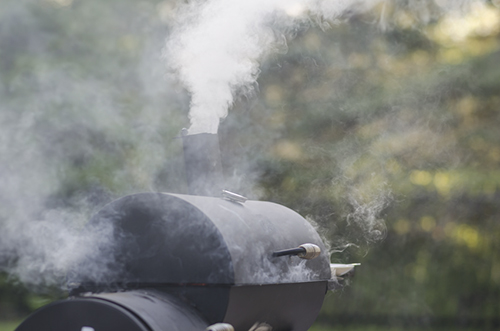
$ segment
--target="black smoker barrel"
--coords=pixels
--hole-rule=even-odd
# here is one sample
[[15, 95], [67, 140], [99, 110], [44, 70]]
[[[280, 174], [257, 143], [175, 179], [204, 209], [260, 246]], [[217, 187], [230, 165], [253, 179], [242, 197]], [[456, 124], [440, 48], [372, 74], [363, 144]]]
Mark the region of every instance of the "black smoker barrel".
[[314, 321], [321, 307], [327, 289], [332, 286], [332, 276], [327, 251], [318, 233], [305, 219], [290, 209], [270, 202], [250, 201], [229, 192], [220, 197], [223, 184], [217, 135], [200, 134], [183, 137], [188, 183], [191, 195], [159, 193], [144, 193], [127, 196], [112, 202], [100, 210], [89, 222], [88, 226], [112, 225], [113, 230], [107, 251], [113, 252], [111, 268], [113, 272], [104, 282], [101, 278], [84, 278], [79, 270], [85, 270], [86, 265], [78, 265], [68, 272], [68, 284], [72, 288], [69, 299], [56, 302], [38, 310], [18, 327], [17, 331], [113, 331], [120, 330], [177, 331], [215, 330], [306, 331]]
[[19, 326], [17, 330], [59, 331], [145, 331], [156, 330], [195, 331], [204, 330], [208, 324], [200, 318], [199, 314], [188, 305], [177, 298], [155, 290], [134, 290], [125, 292], [97, 294], [75, 297], [50, 304], [37, 311]]
[[[89, 329], [74, 329], [80, 331], [113, 330], [94, 326], [94, 310], [113, 311], [119, 321], [135, 324], [134, 316], [152, 330], [178, 330], [178, 325], [184, 325], [183, 319], [177, 316], [177, 311], [187, 307], [186, 314], [194, 314], [206, 326], [199, 328], [201, 323], [194, 323], [193, 330], [201, 330], [211, 324], [222, 322], [232, 324], [236, 330], [248, 330], [256, 323], [266, 323], [276, 330], [305, 331], [310, 327], [321, 307], [331, 276], [329, 259], [325, 247], [316, 231], [306, 220], [290, 209], [270, 202], [252, 201], [237, 203], [220, 198], [159, 193], [143, 193], [125, 197], [108, 204], [90, 221], [91, 225], [101, 222], [111, 222], [114, 227], [114, 237], [109, 239], [113, 246], [117, 266], [121, 266], [120, 274], [113, 284], [102, 284], [89, 279], [71, 279], [80, 285], [73, 290], [71, 298], [46, 307], [31, 316], [19, 327], [18, 331], [35, 330], [30, 326], [38, 324], [39, 328], [56, 313], [63, 319], [73, 320], [75, 314], [80, 316], [76, 323]], [[308, 260], [293, 256], [274, 257], [273, 253], [284, 249], [298, 247], [306, 242], [320, 246], [321, 252], [317, 258]], [[162, 306], [172, 323], [157, 320], [152, 314], [155, 309], [147, 309], [151, 314], [144, 317], [139, 307], [146, 301], [162, 302]], [[117, 288], [124, 293], [92, 294], [106, 292]], [[71, 330], [50, 326], [47, 330]], [[104, 318], [103, 314], [95, 314]]]

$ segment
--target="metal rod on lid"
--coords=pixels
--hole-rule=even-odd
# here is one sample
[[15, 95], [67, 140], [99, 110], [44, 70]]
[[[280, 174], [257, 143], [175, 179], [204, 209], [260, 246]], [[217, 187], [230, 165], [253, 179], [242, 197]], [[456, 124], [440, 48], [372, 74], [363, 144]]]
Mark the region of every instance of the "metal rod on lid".
[[298, 255], [302, 253], [305, 253], [305, 249], [303, 248], [291, 248], [293, 249], [288, 249], [277, 251], [272, 254], [274, 256], [272, 257], [289, 256], [294, 255]]
[[189, 194], [194, 195], [220, 197], [224, 185], [224, 180], [222, 170], [218, 134], [204, 133], [189, 135], [184, 128], [181, 133], [183, 144], [186, 177], [187, 181]]
[[314, 244], [308, 243], [304, 244], [303, 244], [296, 248], [282, 250], [274, 252], [273, 252], [272, 256], [274, 257], [295, 255], [303, 259], [313, 259], [319, 256], [321, 252], [321, 251], [320, 247]]

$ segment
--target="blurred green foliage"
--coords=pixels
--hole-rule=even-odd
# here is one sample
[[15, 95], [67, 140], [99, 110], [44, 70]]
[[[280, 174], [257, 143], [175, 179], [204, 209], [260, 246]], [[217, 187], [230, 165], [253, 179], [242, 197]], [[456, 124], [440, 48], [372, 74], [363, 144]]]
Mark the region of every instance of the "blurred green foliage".
[[0, 331], [11, 331], [15, 330], [15, 329], [20, 323], [21, 322], [14, 321], [12, 322], [0, 322]]
[[[418, 15], [403, 6], [389, 5], [368, 14], [353, 16], [326, 29], [312, 28], [297, 33], [286, 54], [272, 55], [263, 62], [258, 87], [253, 95], [241, 96], [220, 128], [221, 145], [229, 187], [243, 194], [287, 205], [315, 222], [332, 244], [332, 262], [362, 262], [350, 286], [339, 292], [328, 295], [315, 330], [323, 330], [320, 325], [381, 324], [385, 330], [414, 327], [476, 327], [483, 330], [498, 327], [500, 318], [500, 113], [500, 10], [491, 2], [460, 17], [436, 19], [424, 25]], [[144, 190], [183, 191], [181, 151], [174, 137], [187, 122], [188, 97], [174, 82], [169, 91], [159, 91], [152, 80], [144, 81], [142, 70], [156, 70], [164, 75], [164, 68], [145, 67], [150, 58], [160, 59], [162, 43], [168, 32], [173, 4], [166, 1], [45, 0], [41, 1], [5, 1], [2, 5], [0, 27], [9, 27], [9, 33], [0, 33], [0, 64], [1, 96], [13, 116], [26, 110], [26, 99], [45, 97], [32, 82], [44, 72], [64, 73], [64, 80], [75, 85], [49, 101], [40, 99], [41, 108], [34, 129], [47, 143], [43, 152], [66, 161], [58, 166], [59, 181], [47, 206], [71, 204], [72, 198], [99, 190], [106, 193], [94, 201], [95, 209], [117, 196]], [[0, 278], [0, 318], [19, 318], [47, 300]], [[89, 97], [75, 93], [82, 88], [99, 91]], [[67, 149], [57, 150], [54, 140], [64, 139]], [[5, 13], [16, 15], [10, 23]], [[98, 108], [108, 102], [107, 112]]]

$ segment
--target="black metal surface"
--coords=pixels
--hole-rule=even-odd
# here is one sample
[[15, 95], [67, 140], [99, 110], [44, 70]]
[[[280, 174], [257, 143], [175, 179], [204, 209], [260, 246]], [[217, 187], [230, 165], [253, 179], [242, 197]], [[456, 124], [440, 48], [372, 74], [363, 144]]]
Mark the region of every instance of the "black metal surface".
[[190, 306], [197, 310], [203, 318], [211, 324], [212, 324], [222, 321], [226, 313], [229, 303], [229, 295], [231, 288], [230, 286], [193, 286], [195, 285], [187, 286], [172, 286], [158, 286], [157, 289], [179, 298], [185, 302], [189, 302]]
[[[114, 233], [109, 242], [114, 253], [113, 274], [107, 279], [78, 278], [78, 267], [69, 274], [69, 283], [80, 284], [71, 293], [80, 295], [86, 292], [100, 293], [59, 302], [44, 308], [30, 317], [20, 326], [19, 331], [42, 330], [61, 330], [92, 331], [81, 327], [86, 326], [99, 330], [143, 330], [190, 331], [203, 330], [207, 325], [222, 322], [233, 324], [237, 330], [248, 330], [256, 323], [270, 324], [274, 331], [306, 331], [313, 322], [322, 304], [331, 275], [329, 259], [326, 248], [314, 228], [303, 218], [292, 210], [274, 203], [255, 201], [240, 203], [214, 197], [158, 193], [141, 193], [122, 198], [107, 205], [90, 220], [88, 227], [104, 222], [113, 224]], [[301, 245], [306, 243], [317, 244], [321, 249], [321, 255], [313, 260], [304, 260], [296, 256], [276, 257], [272, 253]]]
[[202, 319], [196, 311], [178, 298], [160, 291], [150, 289], [125, 292], [97, 294], [92, 295], [91, 298], [94, 298], [108, 301], [126, 308], [141, 318], [152, 331], [202, 331], [208, 326], [207, 322]]
[[188, 135], [182, 134], [186, 176], [189, 192], [189, 194], [207, 196], [220, 196], [224, 185], [218, 136], [217, 134], [201, 133], [200, 134]]
[[[158, 291], [168, 294], [187, 302], [198, 312], [202, 318], [212, 324], [217, 322], [223, 320], [229, 303], [229, 293], [232, 286], [224, 285], [188, 284], [169, 284], [128, 283], [124, 284], [115, 284], [117, 289], [121, 291], [131, 291], [154, 287]], [[77, 297], [86, 293], [105, 293], [103, 287], [95, 284], [83, 284], [71, 291], [71, 296]], [[109, 288], [105, 291], [114, 291]]]
[[296, 255], [302, 254], [306, 252], [306, 249], [301, 247], [297, 248], [295, 248], [282, 250], [274, 252], [273, 252], [272, 256], [275, 257], [285, 256]]
[[15, 331], [115, 331], [119, 330], [132, 331], [203, 331], [208, 324], [201, 319], [192, 309], [173, 297], [156, 291], [149, 291], [145, 290], [97, 295], [89, 297], [82, 297], [58, 301], [40, 309], [33, 314], [18, 327]]
[[[117, 275], [113, 275], [107, 282], [120, 284], [137, 283], [153, 286], [157, 284], [190, 284], [195, 283], [234, 284], [234, 273], [232, 269], [230, 253], [221, 234], [216, 227], [198, 208], [175, 196], [158, 193], [143, 193], [124, 197], [109, 204], [93, 217], [89, 226], [97, 222], [112, 222], [114, 229], [114, 238], [110, 238], [110, 243], [113, 247], [115, 264], [114, 269], [122, 271]], [[76, 283], [94, 283], [100, 280], [88, 279], [78, 279], [78, 270], [74, 271], [75, 276], [69, 281]], [[106, 286], [110, 284], [96, 284]]]
[[[18, 327], [15, 331], [74, 331], [106, 330], [151, 331], [142, 321], [129, 311], [117, 305], [100, 300], [82, 299], [70, 300], [59, 301], [44, 307], [33, 314]], [[92, 328], [86, 330], [85, 327]]]
[[288, 284], [241, 286], [235, 286], [231, 288], [228, 310], [224, 319], [224, 322], [232, 324], [236, 330], [248, 330], [256, 323], [265, 323], [271, 326], [273, 331], [306, 331], [313, 323], [322, 305], [325, 294], [327, 290], [327, 282], [326, 281], [315, 282]]
[[[327, 251], [315, 230], [306, 220], [292, 210], [274, 203], [255, 201], [248, 201], [243, 204], [235, 203], [219, 198], [160, 193], [142, 193], [122, 198], [106, 206], [91, 220], [91, 224], [97, 222], [113, 222], [115, 235], [113, 239], [116, 264], [115, 269], [122, 269], [121, 274], [115, 275], [111, 282], [122, 284], [142, 284], [153, 286], [161, 284], [195, 284], [232, 285], [282, 283], [328, 280], [331, 276]], [[314, 243], [321, 247], [322, 253], [317, 259], [305, 261], [297, 257], [283, 258], [272, 258], [272, 253], [281, 249], [298, 246], [305, 243]], [[95, 280], [73, 278], [70, 282], [81, 283], [91, 283]]]
[[[294, 211], [281, 205], [269, 202], [247, 200], [244, 204], [236, 203], [217, 198], [170, 194], [183, 200], [199, 209], [217, 228], [220, 233], [231, 256], [234, 275], [234, 284], [268, 284], [327, 280], [331, 278], [330, 264], [328, 252], [316, 230], [301, 216]], [[312, 243], [318, 245], [321, 249], [321, 255], [314, 260], [304, 260], [297, 257], [283, 258], [272, 258], [272, 252], [293, 247], [297, 247], [305, 243]]]

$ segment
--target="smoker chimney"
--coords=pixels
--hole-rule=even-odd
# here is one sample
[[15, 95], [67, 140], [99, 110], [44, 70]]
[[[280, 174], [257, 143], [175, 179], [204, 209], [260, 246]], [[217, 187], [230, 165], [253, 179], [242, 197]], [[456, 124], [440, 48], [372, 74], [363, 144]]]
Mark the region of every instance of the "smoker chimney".
[[189, 135], [186, 129], [182, 129], [182, 134], [184, 156], [186, 177], [187, 181], [189, 194], [194, 195], [219, 197], [224, 187], [224, 180], [222, 172], [221, 160], [218, 136], [217, 134], [204, 133]]

